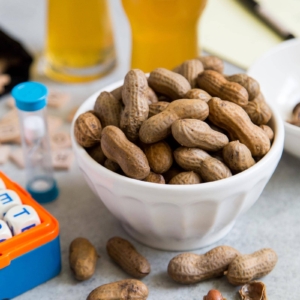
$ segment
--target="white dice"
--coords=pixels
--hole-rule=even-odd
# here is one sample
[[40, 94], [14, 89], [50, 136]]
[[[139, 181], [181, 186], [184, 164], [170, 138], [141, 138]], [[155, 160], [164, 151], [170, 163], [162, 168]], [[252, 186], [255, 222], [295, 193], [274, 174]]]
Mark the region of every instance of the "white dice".
[[4, 190], [0, 190], [0, 218], [3, 218], [8, 210], [15, 206], [19, 205], [23, 204], [22, 203], [19, 196], [18, 195], [15, 191], [6, 189], [2, 189]]
[[5, 189], [6, 189], [6, 187], [4, 182], [0, 177], [0, 190]]
[[40, 219], [37, 213], [31, 206], [25, 205], [19, 205], [10, 209], [6, 214], [4, 218], [4, 220], [8, 225], [13, 235], [17, 235], [38, 225], [41, 223]]
[[12, 234], [7, 224], [2, 220], [0, 220], [0, 243], [12, 237]]

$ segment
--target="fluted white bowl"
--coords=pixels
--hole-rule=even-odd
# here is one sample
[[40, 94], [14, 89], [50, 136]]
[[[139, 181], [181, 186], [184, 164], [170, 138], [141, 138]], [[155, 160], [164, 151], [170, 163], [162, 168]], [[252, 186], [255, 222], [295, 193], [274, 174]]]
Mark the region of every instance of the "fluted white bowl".
[[268, 51], [252, 65], [247, 73], [259, 82], [263, 93], [270, 106], [277, 108], [284, 122], [285, 136], [284, 149], [289, 153], [299, 158], [300, 158], [300, 127], [292, 125], [287, 122], [291, 117], [294, 106], [300, 102], [300, 39], [293, 39], [281, 43]]
[[271, 124], [275, 133], [275, 138], [271, 149], [266, 156], [251, 168], [239, 174], [223, 180], [195, 185], [162, 185], [132, 179], [115, 173], [96, 163], [76, 141], [74, 135], [74, 122], [79, 115], [93, 108], [96, 99], [101, 91], [110, 91], [122, 85], [124, 81], [119, 81], [104, 88], [91, 96], [80, 106], [73, 120], [71, 134], [73, 147], [78, 164], [89, 186], [108, 209], [121, 223], [124, 229], [134, 238], [144, 244], [152, 247], [167, 250], [182, 251], [200, 248], [216, 242], [223, 237], [230, 231], [238, 217], [245, 212], [256, 202], [273, 173], [280, 159], [283, 148], [284, 133], [283, 124], [277, 111], [273, 109], [273, 116]]

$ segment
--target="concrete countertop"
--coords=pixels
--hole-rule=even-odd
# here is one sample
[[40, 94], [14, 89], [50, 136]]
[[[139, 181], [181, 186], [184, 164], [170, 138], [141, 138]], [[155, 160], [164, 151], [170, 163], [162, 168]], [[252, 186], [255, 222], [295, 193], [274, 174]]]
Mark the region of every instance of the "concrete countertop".
[[[151, 274], [143, 280], [150, 290], [149, 300], [160, 299], [170, 300], [197, 299], [201, 300], [208, 291], [213, 288], [219, 289], [227, 299], [239, 299], [236, 288], [230, 285], [225, 278], [209, 280], [195, 285], [183, 286], [171, 281], [166, 272], [168, 261], [178, 253], [160, 251], [146, 247], [131, 239], [124, 231], [113, 216], [109, 213], [100, 200], [96, 198], [89, 188], [75, 162], [69, 172], [56, 172], [55, 175], [59, 185], [61, 194], [58, 200], [52, 203], [44, 205], [60, 222], [61, 232], [62, 271], [59, 276], [31, 290], [16, 298], [21, 300], [46, 299], [86, 299], [87, 295], [97, 286], [129, 277], [110, 260], [105, 249], [107, 239], [117, 235], [130, 240], [143, 255], [147, 257], [152, 266]], [[274, 270], [262, 280], [267, 286], [268, 299], [299, 299], [300, 245], [300, 186], [299, 182], [300, 161], [284, 152], [276, 171], [257, 202], [246, 214], [239, 218], [231, 232], [218, 243], [194, 252], [199, 254], [206, 252], [215, 246], [225, 244], [234, 247], [243, 253], [250, 253], [265, 247], [271, 247], [278, 253], [279, 260]], [[37, 58], [41, 55], [43, 46], [45, 27], [45, 1], [37, 0], [18, 0], [10, 1], [0, 0], [0, 26], [21, 40]], [[70, 93], [72, 97], [69, 107], [80, 104], [90, 95], [107, 84], [122, 78], [129, 66], [130, 40], [129, 26], [123, 13], [119, 0], [111, 0], [119, 63], [117, 68], [105, 78], [86, 84], [73, 85], [59, 84], [51, 81], [39, 74], [34, 75], [34, 79], [45, 83], [49, 86]], [[68, 259], [68, 251], [70, 243], [73, 239], [80, 236], [88, 238], [96, 247], [101, 257], [98, 262], [95, 274], [90, 280], [83, 282], [77, 282], [73, 277], [69, 268]], [[9, 177], [23, 185], [25, 173], [10, 162], [0, 167]], [[3, 97], [0, 102], [0, 118], [6, 111], [5, 102], [7, 97]], [[226, 73], [242, 72], [233, 66], [226, 64]], [[66, 114], [66, 109], [56, 113], [62, 115]]]

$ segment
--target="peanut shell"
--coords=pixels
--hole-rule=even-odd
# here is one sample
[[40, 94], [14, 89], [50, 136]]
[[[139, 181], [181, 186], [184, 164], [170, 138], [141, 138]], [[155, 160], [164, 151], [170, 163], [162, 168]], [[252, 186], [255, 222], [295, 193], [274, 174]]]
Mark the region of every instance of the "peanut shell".
[[165, 184], [165, 180], [163, 176], [164, 175], [153, 173], [155, 172], [150, 172], [148, 176], [144, 179], [144, 181], [149, 182], [161, 184]]
[[201, 183], [201, 177], [196, 173], [192, 171], [188, 171], [190, 172], [182, 172], [173, 177], [169, 182], [169, 184], [181, 185], [192, 184], [197, 184]]
[[153, 103], [149, 105], [149, 118], [163, 111], [170, 103], [168, 102], [162, 101], [158, 101], [160, 102]]
[[179, 69], [178, 73], [185, 77], [187, 79], [191, 86], [191, 88], [195, 88], [197, 84], [197, 75], [204, 71], [203, 64], [197, 59], [191, 59], [193, 60], [188, 60], [182, 63]]
[[208, 102], [212, 97], [205, 91], [201, 89], [195, 88], [194, 88], [190, 90], [185, 94], [185, 98], [190, 99], [197, 99], [202, 100], [206, 102]]
[[200, 56], [202, 57], [198, 57], [198, 58], [202, 63], [205, 70], [213, 70], [220, 73], [223, 73], [224, 68], [224, 64], [222, 60], [219, 58], [215, 56]]

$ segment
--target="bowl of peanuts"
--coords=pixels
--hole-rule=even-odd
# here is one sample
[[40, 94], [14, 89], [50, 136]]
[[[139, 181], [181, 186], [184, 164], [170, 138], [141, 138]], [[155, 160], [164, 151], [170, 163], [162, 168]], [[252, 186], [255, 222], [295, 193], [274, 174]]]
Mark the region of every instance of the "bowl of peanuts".
[[[112, 84], [92, 95], [80, 106], [73, 120], [71, 131], [73, 147], [78, 164], [89, 186], [108, 209], [120, 222], [127, 233], [143, 244], [159, 249], [181, 251], [200, 248], [213, 243], [224, 237], [232, 228], [236, 220], [256, 202], [273, 173], [280, 159], [283, 150], [284, 132], [283, 123], [279, 114], [275, 109], [268, 106], [261, 93], [258, 82], [244, 73], [226, 77], [223, 73], [223, 62], [215, 57], [207, 56], [187, 61], [172, 71], [162, 68], [157, 68], [148, 75], [137, 69], [130, 70], [123, 80]], [[265, 119], [260, 125], [256, 125], [257, 119]], [[261, 105], [253, 106], [254, 100]], [[256, 114], [252, 111], [257, 107]]]
[[284, 148], [286, 152], [300, 158], [300, 55], [300, 39], [293, 39], [281, 43], [273, 48], [256, 61], [248, 71], [249, 76], [256, 78], [259, 82], [263, 93], [268, 101], [269, 105], [275, 107], [279, 112], [284, 122], [285, 134]]

